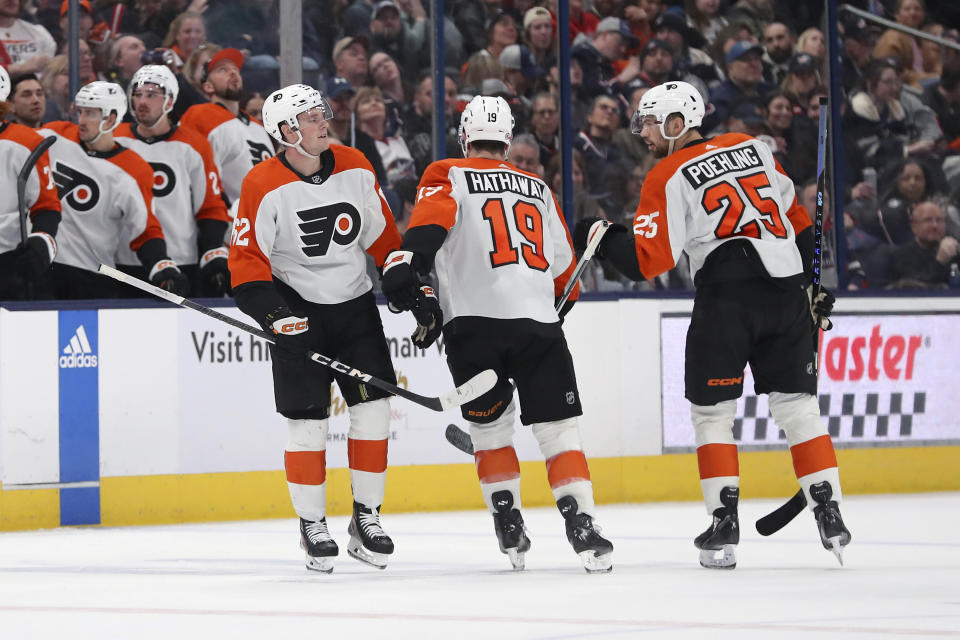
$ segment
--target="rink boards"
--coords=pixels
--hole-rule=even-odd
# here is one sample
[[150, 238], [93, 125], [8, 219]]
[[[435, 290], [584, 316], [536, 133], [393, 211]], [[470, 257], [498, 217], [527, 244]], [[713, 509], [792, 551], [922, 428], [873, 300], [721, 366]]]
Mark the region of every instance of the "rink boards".
[[[0, 530], [91, 524], [117, 525], [292, 516], [282, 466], [286, 426], [274, 410], [269, 358], [264, 342], [195, 312], [175, 308], [0, 310]], [[954, 462], [960, 452], [960, 394], [955, 390], [960, 374], [960, 299], [932, 298], [844, 298], [837, 304], [836, 326], [821, 342], [820, 409], [836, 442], [845, 494], [960, 490], [960, 474]], [[683, 398], [683, 342], [692, 300], [628, 299], [579, 302], [564, 326], [577, 369], [584, 412], [580, 425], [599, 502], [694, 500], [700, 497], [688, 404]], [[481, 508], [482, 503], [472, 461], [446, 443], [442, 434], [448, 422], [464, 425], [457, 410], [440, 414], [396, 398], [392, 403], [389, 472], [384, 510], [405, 511]], [[788, 496], [797, 489], [788, 452], [762, 397], [754, 397], [748, 369], [734, 432], [741, 445], [742, 492], [747, 497]], [[437, 395], [453, 387], [440, 344], [424, 351], [411, 346], [412, 318], [381, 309], [400, 385], [424, 395]], [[335, 391], [328, 446], [328, 506], [331, 514], [348, 513], [351, 504], [346, 457], [347, 414], [341, 397]], [[525, 505], [546, 505], [552, 502], [541, 457], [531, 433], [517, 422], [517, 449], [523, 469]], [[234, 308], [219, 310], [249, 321]]]

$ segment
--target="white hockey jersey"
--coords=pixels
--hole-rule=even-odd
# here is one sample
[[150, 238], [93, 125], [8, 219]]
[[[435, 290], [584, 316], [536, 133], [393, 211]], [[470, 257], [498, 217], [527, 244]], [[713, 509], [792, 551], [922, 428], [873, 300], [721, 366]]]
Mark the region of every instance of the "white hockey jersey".
[[389, 252], [400, 247], [401, 240], [392, 215], [370, 164], [362, 153], [349, 147], [333, 145], [323, 155], [323, 170], [312, 176], [300, 176], [287, 165], [282, 155], [265, 161], [253, 169], [244, 181], [237, 215], [232, 232], [229, 259], [232, 286], [259, 281], [272, 281], [274, 277], [288, 285], [306, 300], [319, 304], [335, 304], [352, 300], [371, 290], [372, 282], [366, 271], [365, 251], [381, 266]]
[[55, 262], [96, 272], [101, 263], [113, 267], [118, 246], [124, 238], [132, 238], [128, 247], [135, 252], [150, 238], [163, 238], [162, 228], [154, 215], [152, 190], [153, 173], [149, 165], [134, 152], [120, 145], [107, 152], [86, 151], [81, 145], [76, 124], [60, 121], [49, 123], [37, 131], [42, 135], [57, 135], [58, 141], [50, 148], [51, 166], [63, 209], [63, 215], [57, 236], [58, 250]]
[[[147, 138], [141, 137], [129, 123], [123, 123], [113, 132], [120, 144], [131, 149], [148, 162], [153, 171], [153, 192], [156, 215], [162, 225], [169, 257], [179, 265], [194, 265], [198, 263], [198, 233], [197, 220], [210, 219], [229, 222], [226, 206], [220, 194], [220, 179], [209, 142], [193, 130], [177, 127], [162, 136]], [[122, 242], [116, 260], [121, 264], [137, 264], [136, 255]]]
[[[12, 250], [20, 244], [21, 238], [18, 198], [16, 189], [17, 177], [29, 155], [43, 139], [41, 135], [27, 127], [19, 124], [2, 121], [0, 125], [0, 174], [2, 181], [0, 191], [0, 253]], [[29, 175], [25, 190], [25, 199], [30, 211], [28, 218], [40, 211], [62, 211], [50, 168], [48, 151], [41, 155], [34, 169]]]
[[[423, 175], [408, 230], [418, 226], [440, 225], [449, 232], [435, 259], [444, 322], [468, 316], [504, 319], [529, 319], [542, 323], [556, 323], [559, 319], [554, 307], [555, 298], [560, 296], [576, 265], [569, 233], [552, 192], [542, 180], [503, 161], [474, 158], [442, 160], [429, 165]], [[579, 296], [578, 285], [569, 299], [574, 300]]]
[[274, 156], [274, 149], [272, 141], [260, 122], [241, 111], [237, 117], [220, 104], [210, 102], [191, 106], [181, 118], [180, 126], [194, 129], [208, 140], [213, 150], [214, 158], [222, 180], [222, 188], [232, 206], [240, 197], [242, 182], [251, 169], [259, 163]]
[[691, 276], [695, 278], [710, 253], [723, 244], [735, 239], [747, 239], [754, 247], [769, 275], [777, 279], [802, 273], [803, 267], [795, 239], [797, 233], [812, 225], [807, 212], [797, 201], [793, 183], [776, 161], [767, 145], [747, 135], [730, 133], [703, 140], [698, 144], [685, 147], [661, 160], [646, 176], [633, 226], [638, 265], [643, 276], [652, 278], [674, 267], [682, 251], [686, 251], [690, 262]]

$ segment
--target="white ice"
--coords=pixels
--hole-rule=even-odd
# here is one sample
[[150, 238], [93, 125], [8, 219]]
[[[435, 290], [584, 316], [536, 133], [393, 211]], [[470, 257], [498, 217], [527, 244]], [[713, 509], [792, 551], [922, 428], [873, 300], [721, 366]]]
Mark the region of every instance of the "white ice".
[[960, 637], [960, 493], [848, 497], [841, 510], [853, 535], [843, 567], [821, 546], [809, 511], [771, 538], [760, 538], [752, 523], [778, 503], [769, 500], [741, 502], [742, 537], [735, 571], [701, 569], [692, 540], [708, 523], [700, 503], [600, 506], [599, 521], [616, 546], [612, 574], [586, 575], [565, 539], [556, 509], [525, 509], [532, 545], [524, 573], [514, 573], [497, 547], [490, 516], [483, 512], [384, 515], [384, 523], [398, 549], [385, 572], [370, 568], [346, 556], [346, 517], [329, 519], [342, 550], [333, 575], [305, 571], [294, 520], [122, 528], [78, 528], [0, 534], [0, 639], [13, 640], [42, 638], [81, 639], [356, 638], [386, 640], [401, 638], [705, 638], [867, 638]]

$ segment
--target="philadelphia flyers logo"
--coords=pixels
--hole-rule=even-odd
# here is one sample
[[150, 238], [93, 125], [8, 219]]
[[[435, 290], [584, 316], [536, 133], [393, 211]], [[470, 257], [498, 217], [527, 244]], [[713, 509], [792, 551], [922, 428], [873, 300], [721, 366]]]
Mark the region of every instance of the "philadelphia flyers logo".
[[298, 226], [301, 232], [302, 251], [309, 257], [317, 257], [326, 255], [330, 247], [331, 241], [342, 246], [346, 246], [352, 243], [359, 235], [361, 228], [361, 219], [359, 211], [351, 204], [346, 202], [342, 202], [295, 212], [297, 216], [302, 222]]
[[272, 148], [265, 144], [252, 141], [248, 139], [247, 141], [254, 165], [255, 165], [274, 156]]
[[158, 198], [164, 197], [172, 193], [176, 185], [176, 179], [174, 171], [170, 166], [163, 163], [155, 162], [149, 162], [150, 165], [154, 172], [152, 192], [154, 196]]
[[88, 212], [98, 204], [100, 197], [100, 187], [93, 177], [84, 174], [60, 161], [56, 161], [53, 173], [59, 198], [67, 203], [70, 207], [79, 212]]

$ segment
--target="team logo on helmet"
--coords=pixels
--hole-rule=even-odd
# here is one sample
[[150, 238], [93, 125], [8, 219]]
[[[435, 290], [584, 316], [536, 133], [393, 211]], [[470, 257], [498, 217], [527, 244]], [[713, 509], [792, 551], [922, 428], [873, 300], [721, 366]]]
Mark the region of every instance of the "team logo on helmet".
[[153, 185], [152, 189], [154, 197], [164, 197], [172, 193], [176, 185], [176, 179], [174, 171], [170, 166], [163, 163], [155, 162], [149, 162], [150, 165], [154, 172]]
[[59, 198], [64, 201], [77, 212], [88, 212], [98, 204], [100, 196], [100, 190], [96, 180], [65, 164], [61, 161], [57, 161], [53, 170], [53, 175]]
[[303, 253], [309, 257], [316, 257], [325, 255], [329, 250], [331, 241], [342, 246], [347, 246], [357, 238], [361, 229], [361, 218], [359, 212], [351, 203], [341, 202], [296, 212], [297, 217], [302, 221], [298, 226], [303, 235], [300, 236]]

